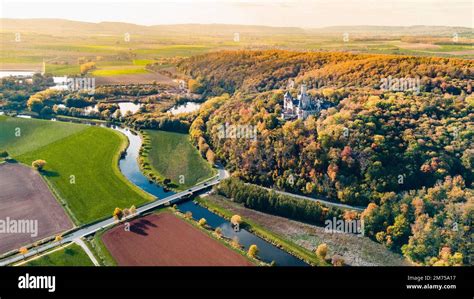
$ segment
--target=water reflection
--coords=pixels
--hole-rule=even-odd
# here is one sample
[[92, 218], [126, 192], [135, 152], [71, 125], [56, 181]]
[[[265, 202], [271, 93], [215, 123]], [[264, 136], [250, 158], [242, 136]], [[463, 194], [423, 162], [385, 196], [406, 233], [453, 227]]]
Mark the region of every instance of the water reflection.
[[193, 112], [199, 110], [199, 109], [201, 105], [200, 103], [192, 102], [185, 102], [187, 103], [175, 106], [167, 111], [174, 115], [182, 113], [188, 113]]

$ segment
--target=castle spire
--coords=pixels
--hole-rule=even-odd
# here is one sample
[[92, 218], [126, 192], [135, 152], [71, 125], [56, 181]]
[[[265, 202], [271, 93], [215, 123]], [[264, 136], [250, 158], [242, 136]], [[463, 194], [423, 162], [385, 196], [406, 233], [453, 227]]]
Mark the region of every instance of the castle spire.
[[307, 88], [306, 84], [303, 83], [301, 86], [301, 93], [300, 91], [301, 95], [305, 95], [307, 90]]

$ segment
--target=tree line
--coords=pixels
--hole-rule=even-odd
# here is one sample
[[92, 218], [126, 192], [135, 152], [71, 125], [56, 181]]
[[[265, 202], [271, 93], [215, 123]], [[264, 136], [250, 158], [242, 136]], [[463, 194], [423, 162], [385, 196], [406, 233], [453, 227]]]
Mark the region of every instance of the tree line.
[[231, 178], [225, 180], [216, 187], [217, 193], [231, 199], [235, 202], [242, 203], [247, 207], [253, 209], [263, 212], [288, 218], [318, 225], [324, 225], [325, 220], [335, 217], [341, 219], [344, 213], [339, 209], [331, 207], [326, 207], [315, 201], [298, 199], [283, 195], [277, 193], [258, 186], [246, 184], [235, 178]]

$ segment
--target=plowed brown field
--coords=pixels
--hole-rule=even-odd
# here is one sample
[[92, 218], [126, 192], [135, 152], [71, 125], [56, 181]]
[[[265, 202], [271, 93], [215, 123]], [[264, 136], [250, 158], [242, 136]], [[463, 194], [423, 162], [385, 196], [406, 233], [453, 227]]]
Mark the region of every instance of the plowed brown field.
[[117, 226], [104, 234], [102, 238], [105, 245], [119, 266], [249, 266], [253, 264], [243, 256], [210, 237], [190, 224], [170, 213], [165, 212], [157, 215], [150, 215], [130, 222], [130, 231], [126, 231], [124, 225]]
[[8, 217], [10, 220], [37, 221], [37, 235], [33, 237], [31, 232], [22, 233], [0, 232], [0, 254], [16, 249], [24, 245], [30, 244], [36, 241], [70, 229], [73, 225], [71, 221], [53, 195], [44, 181], [36, 171], [26, 166], [19, 164], [4, 163], [0, 165], [0, 220], [6, 223]]

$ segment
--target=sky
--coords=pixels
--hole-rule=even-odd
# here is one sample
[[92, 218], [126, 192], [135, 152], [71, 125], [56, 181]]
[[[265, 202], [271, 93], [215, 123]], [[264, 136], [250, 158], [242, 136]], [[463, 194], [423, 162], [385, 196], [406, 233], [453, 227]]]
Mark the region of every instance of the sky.
[[184, 24], [194, 23], [209, 24], [215, 23], [224, 24], [263, 25], [270, 26], [316, 28], [331, 26], [369, 25], [392, 26], [429, 25], [461, 26], [474, 28], [474, 0], [258, 0], [252, 1], [242, 0], [83, 0], [0, 0], [0, 18], [58, 18], [90, 22], [113, 21], [132, 23], [141, 25]]

